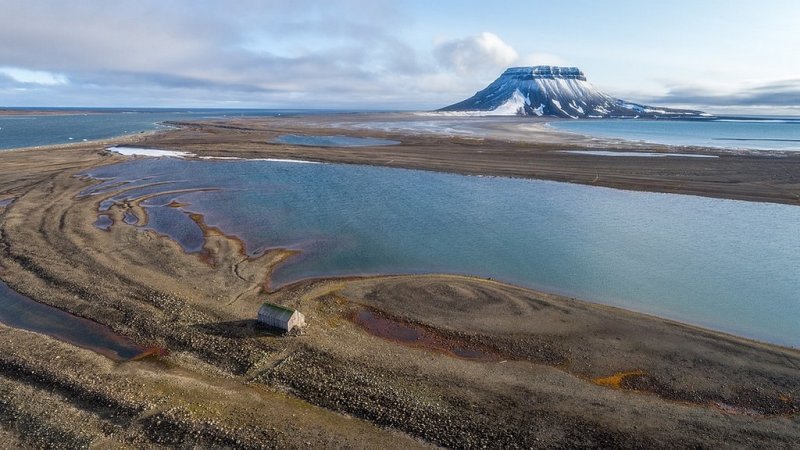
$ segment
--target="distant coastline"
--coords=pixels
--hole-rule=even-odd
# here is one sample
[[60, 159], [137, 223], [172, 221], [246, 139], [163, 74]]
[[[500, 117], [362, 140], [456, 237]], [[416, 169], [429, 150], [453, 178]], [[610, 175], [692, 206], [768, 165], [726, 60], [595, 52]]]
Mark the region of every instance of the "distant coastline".
[[65, 116], [78, 115], [101, 114], [113, 112], [114, 111], [104, 111], [89, 109], [50, 109], [44, 108], [40, 109], [16, 108], [0, 108], [0, 116]]

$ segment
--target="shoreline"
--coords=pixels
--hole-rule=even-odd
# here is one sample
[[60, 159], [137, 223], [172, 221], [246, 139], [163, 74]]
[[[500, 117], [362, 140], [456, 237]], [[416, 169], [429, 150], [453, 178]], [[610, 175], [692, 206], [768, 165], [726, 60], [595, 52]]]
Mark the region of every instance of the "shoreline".
[[106, 138], [96, 139], [77, 142], [73, 142], [35, 146], [7, 148], [0, 148], [0, 156], [4, 153], [17, 152], [39, 151], [54, 150], [76, 148], [82, 148], [88, 145], [122, 145], [137, 142], [142, 138], [159, 134], [171, 130], [166, 126], [164, 129], [157, 129], [145, 131], [134, 132]]
[[[704, 145], [678, 144], [662, 143], [639, 139], [629, 139], [618, 137], [597, 136], [577, 131], [565, 130], [551, 124], [557, 121], [549, 121], [544, 124], [544, 126], [556, 132], [579, 136], [589, 140], [606, 141], [611, 143], [646, 146], [667, 147], [678, 150], [683, 149], [695, 149], [710, 152], [723, 152], [731, 154], [735, 154], [769, 156], [792, 156], [800, 151], [800, 146], [796, 149], [781, 149], [759, 148]], [[630, 120], [660, 121], [657, 119], [590, 119], [593, 120], [610, 121], [619, 120], [623, 121]], [[728, 140], [739, 141], [758, 141], [761, 139], [743, 139], [731, 138]], [[778, 139], [778, 141], [791, 142], [797, 142], [793, 140]], [[667, 122], [673, 119], [661, 119], [662, 122]], [[567, 119], [567, 123], [571, 122]]]
[[[104, 232], [93, 226], [101, 196], [78, 198], [76, 194], [91, 184], [74, 176], [92, 167], [125, 161], [124, 157], [106, 152], [100, 143], [82, 143], [76, 146], [0, 153], [0, 192], [17, 200], [0, 212], [0, 277], [22, 295], [98, 322], [138, 342], [168, 348], [169, 354], [120, 363], [40, 335], [0, 326], [0, 392], [4, 392], [3, 410], [25, 419], [39, 434], [19, 433], [15, 421], [0, 420], [0, 443], [5, 433], [32, 446], [57, 437], [66, 444], [245, 446], [283, 445], [373, 447], [513, 445], [531, 447], [597, 445], [624, 447], [709, 446], [723, 437], [742, 446], [789, 445], [800, 438], [799, 352], [643, 314], [477, 278], [437, 275], [302, 280], [271, 292], [264, 290], [270, 273], [283, 259], [274, 249], [248, 259], [242, 243], [210, 227], [203, 248], [209, 258], [185, 254], [176, 242], [132, 227], [115, 226]], [[389, 318], [425, 327], [439, 343], [457, 342], [508, 357], [497, 361], [474, 361], [395, 342], [370, 334], [347, 318], [364, 307], [376, 308]], [[303, 311], [310, 326], [298, 337], [279, 336], [255, 325], [255, 313], [264, 300]], [[119, 224], [125, 208], [113, 207], [106, 213]], [[694, 426], [688, 431], [682, 423], [689, 417]], [[609, 377], [620, 382], [601, 385]]]
[[[705, 331], [758, 344], [766, 345], [796, 351], [799, 347], [771, 342], [741, 335], [678, 318], [671, 318], [648, 312], [577, 297], [574, 293], [556, 289], [522, 285], [506, 282], [511, 285], [536, 292], [582, 302], [593, 305], [611, 308]], [[150, 137], [158, 137], [171, 131], [162, 129], [123, 135], [113, 138], [82, 142], [10, 149], [5, 151], [11, 152], [44, 151], [88, 146], [103, 145], [102, 152], [118, 157], [120, 161], [103, 162], [91, 167], [117, 163], [134, 158], [155, 156], [122, 154], [108, 150], [114, 146], [138, 143]], [[268, 293], [273, 294], [288, 286], [298, 283], [328, 280], [342, 280], [390, 277], [445, 276], [467, 277], [482, 280], [487, 279], [481, 275], [448, 273], [408, 272], [410, 273], [375, 273], [314, 277], [298, 279], [275, 286], [270, 282], [264, 286]], [[184, 211], [200, 226], [206, 240], [210, 235], [221, 236], [236, 241], [241, 248], [241, 257], [253, 258], [245, 252], [245, 245], [241, 238], [214, 227], [209, 227], [202, 223], [202, 213]], [[529, 178], [527, 177], [511, 177], [504, 175], [488, 175], [465, 172], [452, 172], [435, 169], [403, 167], [367, 164], [360, 162], [331, 162], [331, 164], [356, 165], [369, 165], [377, 167], [450, 173], [468, 176], [495, 176], [511, 178]], [[158, 192], [134, 200], [131, 210], [138, 219], [137, 224], [128, 224], [137, 227], [146, 225], [147, 217], [139, 203], [151, 196], [159, 196], [172, 192]], [[274, 252], [291, 255], [299, 251], [277, 245], [263, 249], [254, 259]], [[184, 159], [211, 160], [218, 159], [225, 160], [233, 157], [202, 156], [202, 154], [177, 154], [173, 156]], [[240, 158], [244, 160], [259, 161], [314, 162], [329, 163], [326, 161], [261, 158]], [[184, 254], [198, 256], [201, 260], [206, 257], [203, 251], [197, 252], [187, 252], [181, 249]], [[148, 230], [163, 239], [167, 239], [180, 245], [169, 236], [153, 230]], [[650, 192], [646, 190], [614, 187], [599, 185], [606, 188]], [[767, 200], [747, 200], [739, 198], [720, 197], [732, 200], [770, 202]], [[678, 192], [662, 192], [667, 194], [690, 195], [703, 195]], [[197, 188], [188, 191], [214, 190], [216, 188]], [[546, 181], [572, 183], [568, 181], [540, 179]], [[113, 222], [114, 226], [125, 221], [121, 219]], [[558, 134], [575, 134], [557, 130]], [[306, 146], [293, 146], [303, 150]], [[277, 263], [269, 272], [277, 269]], [[106, 210], [101, 215], [109, 215]], [[547, 122], [537, 124], [546, 126]], [[9, 200], [16, 199], [12, 195]]]
[[[563, 288], [526, 283], [518, 280], [504, 279], [506, 283], [539, 292], [543, 292], [568, 298], [579, 298], [589, 303], [612, 306], [625, 310], [684, 324], [771, 345], [797, 349], [797, 345], [782, 334], [782, 340], [775, 335], [771, 336], [767, 333], [747, 333], [747, 327], [725, 327], [725, 322], [715, 322], [707, 317], [693, 320], [691, 316], [651, 305], [641, 305], [637, 308], [632, 306], [627, 302], [595, 296], [590, 293], [582, 293]], [[405, 275], [413, 276], [418, 275], [441, 274], [470, 276], [479, 279], [494, 275], [489, 273], [473, 272], [469, 273], [435, 272], [420, 270], [413, 267], [406, 271], [392, 272], [368, 271], [364, 272], [331, 271], [327, 273], [317, 273], [313, 277], [285, 278], [277, 280], [270, 278], [264, 288], [269, 292], [274, 292], [299, 280], [334, 279], [357, 277], [361, 278], [386, 276]], [[147, 225], [147, 216], [140, 205], [142, 201], [152, 197], [170, 195], [175, 202], [174, 194], [181, 192], [168, 190], [148, 193], [138, 197], [129, 198], [125, 202], [125, 211], [132, 212], [139, 219], [135, 226], [142, 227]], [[183, 214], [191, 217], [193, 221], [199, 225], [205, 237], [207, 228], [202, 222], [203, 208], [182, 209]], [[298, 248], [279, 245], [272, 242], [260, 253], [287, 251], [298, 252]], [[222, 235], [236, 239], [244, 248], [245, 242], [238, 236], [233, 235], [223, 228], [214, 230]], [[160, 233], [170, 239], [182, 246], [184, 252], [195, 254], [198, 250], [189, 251], [172, 235]], [[115, 189], [103, 193], [103, 197], [115, 195], [125, 191], [125, 189]], [[275, 270], [280, 271], [282, 266], [276, 266]], [[502, 276], [496, 278], [503, 281]], [[160, 232], [155, 228], [154, 233]]]
[[[740, 200], [800, 205], [800, 154], [753, 152], [742, 153], [704, 148], [656, 146], [585, 138], [560, 132], [542, 132], [543, 122], [495, 121], [487, 125], [501, 138], [450, 136], [382, 131], [352, 127], [345, 116], [327, 117], [310, 116], [290, 119], [282, 118], [230, 119], [223, 121], [175, 122], [181, 129], [164, 132], [139, 142], [141, 147], [178, 151], [190, 151], [200, 157], [221, 157], [295, 159], [336, 163], [396, 167], [471, 175], [487, 175], [548, 180], [639, 191], [673, 193]], [[321, 134], [344, 133], [352, 136], [399, 140], [401, 144], [383, 147], [324, 148], [269, 143], [277, 136], [283, 134]], [[696, 153], [714, 155], [718, 158], [693, 158], [689, 157], [647, 158], [631, 156], [612, 157], [563, 152], [566, 150], [584, 151], [588, 150], [672, 153]], [[382, 120], [382, 114], [351, 118], [350, 122]], [[523, 131], [508, 127], [520, 123], [524, 125]], [[530, 142], [516, 140], [521, 132], [523, 137]]]

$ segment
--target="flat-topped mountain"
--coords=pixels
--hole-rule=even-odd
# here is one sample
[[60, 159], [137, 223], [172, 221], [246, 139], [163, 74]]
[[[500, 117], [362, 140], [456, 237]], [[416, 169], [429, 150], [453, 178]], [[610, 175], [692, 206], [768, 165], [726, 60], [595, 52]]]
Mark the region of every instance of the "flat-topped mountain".
[[709, 115], [699, 111], [664, 108], [637, 104], [612, 97], [598, 90], [588, 82], [584, 73], [576, 67], [535, 66], [509, 68], [498, 78], [484, 89], [468, 99], [441, 109], [439, 111], [459, 111], [492, 115], [516, 115], [551, 116], [569, 118], [680, 118], [705, 117]]

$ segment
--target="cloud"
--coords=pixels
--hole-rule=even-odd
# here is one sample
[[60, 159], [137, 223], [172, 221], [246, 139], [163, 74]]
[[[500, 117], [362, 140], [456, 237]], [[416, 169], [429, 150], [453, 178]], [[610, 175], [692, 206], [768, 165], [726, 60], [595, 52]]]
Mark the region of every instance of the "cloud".
[[791, 107], [800, 104], [800, 78], [791, 80], [781, 80], [724, 89], [693, 85], [677, 85], [669, 87], [664, 95], [652, 97], [652, 102], [675, 104], [728, 107]]
[[167, 106], [233, 104], [260, 107], [402, 108], [407, 109], [440, 107], [470, 95], [520, 59], [516, 49], [491, 32], [436, 43], [432, 48], [410, 46], [408, 29], [413, 30], [413, 22], [398, 3], [390, 0], [240, 0], [233, 2], [204, 1], [197, 8], [188, 8], [184, 3], [159, 0], [139, 0], [135, 2], [63, 2], [54, 0], [0, 1], [0, 41], [14, 44], [0, 46], [0, 98], [5, 105], [124, 106]]
[[0, 67], [0, 75], [4, 75], [8, 79], [14, 82], [24, 84], [35, 84], [49, 86], [67, 84], [68, 81], [65, 75], [45, 71], [31, 70], [15, 67]]
[[488, 32], [483, 32], [477, 35], [440, 42], [434, 48], [433, 53], [436, 59], [441, 66], [461, 74], [469, 74], [491, 70], [504, 69], [519, 59], [517, 51], [495, 34]]
[[[181, 4], [149, 0], [128, 3], [116, 2], [100, 7], [92, 3], [66, 3], [53, 1], [10, 2], [1, 0], [3, 13], [0, 17], [0, 41], [14, 44], [0, 46], [0, 77], [5, 87], [20, 82], [31, 88], [51, 87], [74, 102], [82, 95], [84, 104], [107, 100], [112, 93], [120, 103], [140, 98], [147, 91], [170, 91], [192, 103], [201, 97], [210, 102], [244, 101], [261, 107], [284, 106], [299, 99], [305, 101], [300, 107], [379, 102], [388, 95], [399, 95], [396, 86], [413, 84], [414, 77], [427, 71], [417, 52], [396, 36], [405, 18], [393, 2], [382, 0], [291, 0], [219, 2], [204, 2], [202, 7], [190, 9]], [[52, 99], [60, 97], [49, 91]]]

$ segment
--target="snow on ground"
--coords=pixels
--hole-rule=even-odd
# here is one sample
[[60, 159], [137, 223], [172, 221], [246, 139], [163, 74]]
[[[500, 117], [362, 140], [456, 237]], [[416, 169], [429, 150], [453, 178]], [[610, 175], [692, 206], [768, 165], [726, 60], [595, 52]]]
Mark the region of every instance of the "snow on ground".
[[180, 158], [184, 157], [197, 156], [189, 152], [155, 149], [132, 147], [123, 147], [115, 146], [108, 148], [108, 150], [126, 156], [138, 156], [161, 157], [176, 157]]
[[205, 160], [231, 160], [254, 161], [261, 161], [291, 163], [316, 164], [322, 164], [314, 161], [288, 159], [266, 158], [250, 158], [207, 156], [198, 156], [194, 153], [182, 151], [174, 151], [158, 149], [131, 147], [124, 147], [114, 146], [107, 149], [109, 151], [128, 156], [163, 157], [184, 158], [197, 158]]
[[563, 113], [569, 117], [573, 119], [579, 118], [568, 113], [563, 109], [561, 104], [558, 100], [554, 99], [551, 99], [551, 101], [556, 108]]
[[520, 90], [516, 89], [510, 98], [504, 103], [493, 110], [486, 112], [486, 115], [501, 115], [510, 116], [524, 114], [525, 106], [530, 104], [530, 99], [523, 96]]
[[584, 110], [580, 105], [579, 107], [573, 99], [570, 103], [570, 105], [574, 110], [579, 112], [580, 114], [584, 114]]

